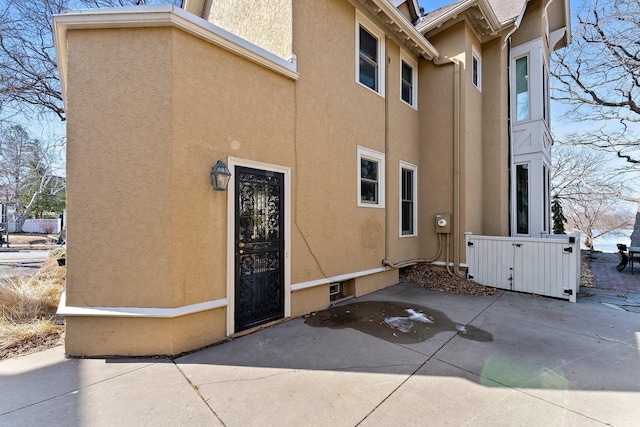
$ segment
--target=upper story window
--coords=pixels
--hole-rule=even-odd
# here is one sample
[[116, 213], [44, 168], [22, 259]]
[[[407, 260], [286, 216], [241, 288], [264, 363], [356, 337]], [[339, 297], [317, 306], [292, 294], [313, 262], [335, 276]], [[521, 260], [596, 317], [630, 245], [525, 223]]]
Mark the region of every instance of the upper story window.
[[356, 58], [356, 78], [359, 83], [379, 94], [384, 96], [384, 46], [383, 42], [384, 38], [384, 34], [378, 30], [362, 16], [358, 15], [356, 30], [357, 57]]
[[481, 91], [482, 79], [482, 68], [481, 57], [476, 51], [474, 47], [472, 50], [472, 83]]
[[550, 126], [549, 113], [550, 109], [549, 100], [549, 88], [548, 84], [549, 80], [549, 74], [547, 70], [546, 64], [543, 63], [543, 77], [542, 75], [543, 81], [543, 119], [547, 122], [547, 126], [551, 127]]
[[515, 60], [516, 74], [516, 121], [521, 121], [528, 120], [530, 116], [529, 78], [529, 71], [528, 56], [524, 56]]
[[401, 54], [400, 68], [400, 99], [413, 108], [417, 110], [417, 63]]
[[384, 187], [385, 183], [384, 168], [384, 154], [362, 147], [358, 146], [357, 150], [358, 154], [358, 206], [375, 207], [384, 208]]
[[378, 75], [379, 64], [378, 63], [378, 40], [364, 28], [360, 26], [359, 65], [359, 81], [366, 86], [375, 91], [378, 91], [379, 82]]

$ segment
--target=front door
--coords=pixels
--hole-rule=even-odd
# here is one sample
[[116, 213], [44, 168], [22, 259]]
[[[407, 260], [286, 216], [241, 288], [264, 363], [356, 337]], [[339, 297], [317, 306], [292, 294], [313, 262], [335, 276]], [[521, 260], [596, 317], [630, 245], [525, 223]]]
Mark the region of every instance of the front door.
[[284, 173], [235, 166], [235, 320], [235, 333], [284, 317], [284, 241]]

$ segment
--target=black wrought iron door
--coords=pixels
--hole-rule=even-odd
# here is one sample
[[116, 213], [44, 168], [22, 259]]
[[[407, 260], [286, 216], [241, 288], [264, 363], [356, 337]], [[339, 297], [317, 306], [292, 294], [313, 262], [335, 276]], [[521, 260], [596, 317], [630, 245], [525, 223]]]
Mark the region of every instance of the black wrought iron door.
[[238, 332], [280, 318], [284, 315], [284, 174], [268, 171], [235, 166], [235, 204], [235, 331]]

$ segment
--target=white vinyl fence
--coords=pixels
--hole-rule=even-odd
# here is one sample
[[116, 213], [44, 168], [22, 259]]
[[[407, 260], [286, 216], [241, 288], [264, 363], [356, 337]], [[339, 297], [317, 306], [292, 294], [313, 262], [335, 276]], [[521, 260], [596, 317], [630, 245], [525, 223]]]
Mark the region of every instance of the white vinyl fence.
[[553, 236], [546, 238], [524, 238], [485, 236], [466, 234], [466, 256], [469, 278], [483, 285], [497, 288], [565, 299], [576, 303], [576, 295], [579, 289], [581, 264], [580, 253], [580, 240], [578, 236]]
[[[58, 218], [59, 219], [27, 219], [24, 224], [22, 231], [28, 233], [58, 234], [60, 232], [62, 224], [62, 220]], [[14, 220], [10, 220], [8, 223], [9, 232], [12, 233], [16, 232], [16, 225]]]

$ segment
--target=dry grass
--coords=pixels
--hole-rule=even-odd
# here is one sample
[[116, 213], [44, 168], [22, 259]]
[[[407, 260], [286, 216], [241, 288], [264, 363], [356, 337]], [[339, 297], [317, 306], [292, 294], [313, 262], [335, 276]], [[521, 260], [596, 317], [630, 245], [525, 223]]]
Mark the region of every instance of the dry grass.
[[66, 266], [58, 267], [57, 258], [61, 256], [60, 251], [54, 251], [39, 271], [32, 276], [10, 279], [0, 279], [0, 359], [28, 353], [57, 345], [61, 342], [64, 329], [63, 319], [56, 315], [56, 311], [66, 278]]

